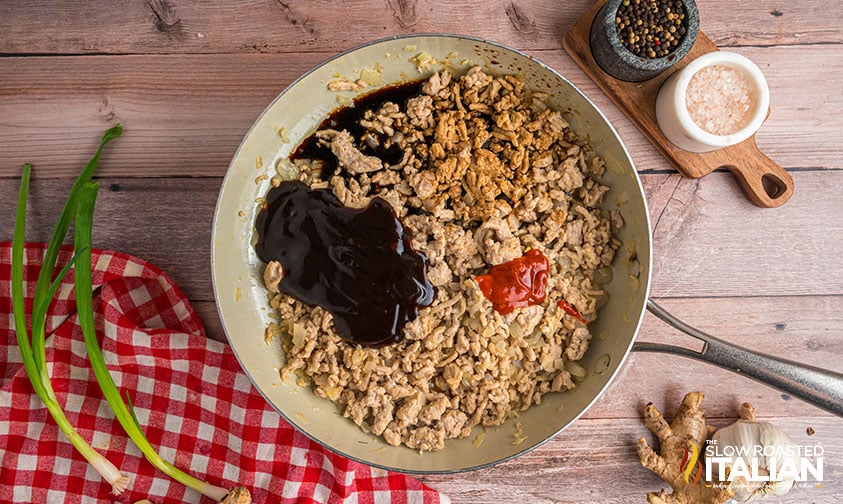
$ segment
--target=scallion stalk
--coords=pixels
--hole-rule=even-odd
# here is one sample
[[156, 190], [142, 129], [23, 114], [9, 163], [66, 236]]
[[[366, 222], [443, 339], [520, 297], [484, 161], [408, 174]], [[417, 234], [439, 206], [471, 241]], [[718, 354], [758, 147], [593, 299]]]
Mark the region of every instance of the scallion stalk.
[[96, 334], [93, 314], [92, 291], [91, 236], [94, 205], [98, 188], [97, 183], [88, 183], [81, 189], [75, 224], [75, 236], [74, 245], [79, 252], [75, 272], [75, 287], [78, 318], [84, 337], [89, 359], [95, 376], [105, 397], [125, 431], [146, 457], [154, 466], [175, 480], [219, 502], [227, 496], [229, 491], [210, 484], [188, 475], [160, 457], [146, 437], [134, 416], [123, 400], [107, 368]]
[[[78, 203], [79, 191], [82, 186], [91, 180], [92, 176], [98, 165], [104, 147], [108, 143], [122, 134], [122, 126], [118, 124], [105, 132], [94, 155], [72, 186], [57, 224], [53, 231], [49, 244], [44, 256], [36, 284], [34, 296], [32, 319], [32, 350], [36, 360], [43, 362], [45, 358], [45, 332], [46, 314], [53, 296], [47, 296], [47, 292], [61, 245], [75, 216]], [[41, 381], [50, 382], [45, 369], [40, 369]]]
[[[60, 429], [79, 452], [112, 487], [112, 494], [119, 495], [127, 488], [129, 481], [115, 466], [86, 442], [71, 425], [55, 396], [46, 367], [45, 353], [36, 353], [33, 348], [36, 344], [37, 338], [30, 344], [30, 337], [27, 328], [24, 297], [23, 268], [26, 205], [31, 169], [31, 165], [26, 164], [23, 171], [16, 215], [12, 252], [12, 296], [16, 335], [25, 370], [36, 393], [42, 401]], [[36, 285], [33, 307], [39, 306], [39, 314], [42, 305], [47, 307], [61, 280], [79, 256], [77, 254], [60, 272], [54, 282], [50, 282], [52, 271], [47, 275], [39, 275]], [[56, 246], [56, 253], [52, 256], [53, 270], [58, 251]], [[35, 309], [33, 311], [33, 328], [36, 323]], [[45, 324], [42, 319], [38, 324], [43, 328]], [[46, 265], [46, 261], [42, 266], [42, 274]], [[46, 315], [46, 307], [42, 310]], [[42, 341], [37, 343], [43, 345], [43, 335]], [[44, 296], [49, 296], [45, 302]]]
[[[88, 183], [81, 188], [75, 223], [74, 246], [77, 250], [78, 256], [75, 269], [75, 289], [78, 320], [82, 329], [89, 358], [96, 379], [113, 412], [125, 431], [151, 464], [175, 480], [196, 491], [219, 502], [226, 502], [227, 496], [232, 503], [234, 494], [249, 493], [240, 487], [231, 492], [198, 479], [182, 471], [159, 455], [146, 437], [134, 413], [130, 398], [127, 406], [109, 372], [97, 338], [93, 313], [93, 299], [91, 246], [94, 208], [98, 187], [97, 183]], [[250, 497], [248, 500], [242, 499], [236, 502], [251, 502]]]
[[[177, 481], [223, 504], [251, 503], [250, 493], [240, 485], [229, 491], [209, 484], [185, 473], [160, 457], [146, 438], [134, 413], [130, 399], [127, 407], [109, 373], [96, 337], [94, 321], [91, 252], [91, 236], [94, 207], [98, 186], [90, 181], [99, 161], [104, 146], [123, 132], [119, 124], [105, 132], [96, 153], [74, 183], [48, 245], [36, 283], [33, 301], [31, 338], [27, 330], [24, 295], [23, 269], [26, 205], [31, 169], [29, 163], [24, 166], [16, 216], [12, 253], [12, 295], [16, 335], [25, 369], [36, 393], [42, 400], [59, 427], [73, 445], [112, 487], [112, 491], [116, 496], [127, 488], [129, 481], [115, 466], [96, 451], [78, 434], [68, 420], [56, 398], [46, 366], [46, 316], [51, 302], [61, 282], [71, 267], [75, 267], [75, 280], [77, 311], [93, 371], [106, 399], [126, 432], [153, 465]], [[75, 218], [74, 255], [51, 282], [61, 244]]]

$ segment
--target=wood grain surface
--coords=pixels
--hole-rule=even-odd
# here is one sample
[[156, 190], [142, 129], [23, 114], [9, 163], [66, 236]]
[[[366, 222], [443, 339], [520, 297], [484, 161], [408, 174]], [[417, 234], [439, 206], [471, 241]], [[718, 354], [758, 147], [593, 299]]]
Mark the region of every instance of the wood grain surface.
[[[592, 4], [587, 0], [494, 0], [487, 2], [394, 0], [300, 1], [96, 0], [87, 2], [8, 0], [0, 3], [0, 202], [0, 240], [11, 239], [20, 168], [26, 160], [34, 164], [28, 240], [44, 241], [73, 179], [90, 156], [104, 128], [121, 121], [127, 132], [108, 148], [97, 176], [101, 186], [94, 228], [94, 245], [134, 254], [160, 266], [179, 284], [204, 322], [209, 337], [224, 341], [212, 294], [209, 256], [211, 223], [217, 192], [240, 140], [263, 108], [296, 77], [335, 53], [377, 38], [407, 33], [452, 32], [483, 37], [515, 47], [557, 69], [588, 95], [613, 123], [631, 153], [644, 184], [654, 233], [652, 296], [681, 319], [729, 342], [808, 364], [843, 371], [843, 45], [843, 13], [824, 0], [789, 2], [774, 0], [698, 0], [702, 29], [715, 44], [751, 58], [763, 71], [771, 88], [771, 115], [756, 136], [760, 149], [787, 169], [797, 187], [791, 200], [778, 209], [761, 209], [746, 200], [732, 175], [722, 169], [698, 180], [683, 178], [561, 48], [564, 33]], [[735, 420], [741, 401], [753, 401], [763, 419], [773, 421], [801, 444], [821, 443], [825, 449], [824, 483], [804, 485], [771, 502], [834, 504], [843, 501], [843, 420], [768, 387], [711, 366], [677, 356], [632, 353], [608, 391], [574, 425], [534, 451], [499, 466], [463, 474], [424, 476], [420, 479], [463, 503], [532, 502], [636, 503], [665, 485], [638, 463], [634, 445], [641, 435], [649, 439], [640, 411], [650, 401], [671, 415], [686, 391], [704, 390], [706, 412], [719, 427]], [[638, 340], [694, 346], [699, 345], [648, 314]]]
[[[46, 168], [36, 172], [35, 177], [71, 177], [86, 162], [103, 129], [117, 120], [126, 127], [120, 149], [111, 149], [99, 172], [100, 176], [222, 176], [247, 129], [272, 99], [299, 75], [329, 57], [331, 53], [292, 53], [286, 54], [204, 55], [44, 56], [2, 58], [0, 85], [0, 155], [0, 177], [18, 176], [23, 161]], [[733, 49], [755, 61], [763, 70], [772, 90], [772, 113], [756, 136], [760, 149], [790, 170], [824, 170], [843, 166], [843, 114], [829, 114], [830, 110], [843, 110], [843, 95], [834, 83], [843, 81], [843, 63], [838, 46], [824, 44], [805, 46], [746, 47]], [[561, 49], [528, 51], [533, 56], [562, 72], [604, 111], [628, 147], [640, 171], [672, 169], [662, 156]], [[806, 92], [806, 76], [821, 68], [828, 84]]]

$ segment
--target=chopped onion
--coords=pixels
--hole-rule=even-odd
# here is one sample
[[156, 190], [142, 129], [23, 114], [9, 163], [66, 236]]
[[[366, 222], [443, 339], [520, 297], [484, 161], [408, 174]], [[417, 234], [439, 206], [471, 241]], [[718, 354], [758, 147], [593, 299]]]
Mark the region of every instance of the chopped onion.
[[569, 372], [576, 378], [585, 378], [587, 374], [587, 370], [582, 366], [578, 363], [573, 361], [565, 361], [565, 369]]
[[594, 271], [593, 277], [595, 281], [602, 285], [611, 281], [613, 277], [613, 270], [611, 266], [600, 268]]

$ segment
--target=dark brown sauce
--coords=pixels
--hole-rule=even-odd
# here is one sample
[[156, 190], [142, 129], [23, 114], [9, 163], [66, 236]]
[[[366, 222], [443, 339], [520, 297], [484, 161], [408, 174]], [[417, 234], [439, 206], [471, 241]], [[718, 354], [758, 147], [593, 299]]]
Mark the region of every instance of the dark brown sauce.
[[431, 305], [436, 291], [427, 279], [426, 256], [413, 249], [410, 238], [387, 201], [377, 197], [365, 209], [346, 208], [329, 189], [310, 190], [307, 184], [297, 181], [287, 181], [268, 192], [266, 208], [259, 213], [256, 222], [258, 241], [255, 246], [258, 257], [267, 263], [274, 260], [282, 264], [284, 275], [279, 285], [280, 290], [309, 305], [319, 305], [332, 313], [335, 327], [340, 336], [353, 342], [369, 346], [379, 346], [402, 341], [402, 326], [418, 317], [418, 308]]
[[[318, 127], [317, 131], [327, 129], [347, 130], [356, 141], [367, 131], [359, 123], [367, 110], [377, 111], [382, 104], [389, 101], [398, 104], [404, 111], [406, 99], [419, 95], [422, 81], [416, 81], [384, 87], [355, 99], [352, 105], [334, 110]], [[337, 162], [329, 147], [320, 145], [318, 139], [315, 134], [310, 134], [296, 149], [291, 155], [289, 159], [311, 159], [323, 161], [322, 180], [328, 180], [337, 171]], [[378, 157], [385, 163], [390, 165], [399, 163], [404, 155], [401, 148], [394, 144], [389, 148], [381, 147], [387, 138], [381, 134], [380, 146], [373, 148], [363, 141], [355, 146], [364, 154]]]

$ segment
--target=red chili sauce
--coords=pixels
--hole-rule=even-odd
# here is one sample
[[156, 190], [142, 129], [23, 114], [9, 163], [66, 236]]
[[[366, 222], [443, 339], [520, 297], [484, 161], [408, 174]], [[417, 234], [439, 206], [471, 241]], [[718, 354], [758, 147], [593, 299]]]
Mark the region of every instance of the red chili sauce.
[[530, 249], [522, 257], [491, 267], [486, 275], [475, 277], [484, 296], [491, 301], [495, 310], [502, 314], [507, 314], [518, 308], [539, 304], [545, 301], [548, 275], [548, 259], [537, 249]]

